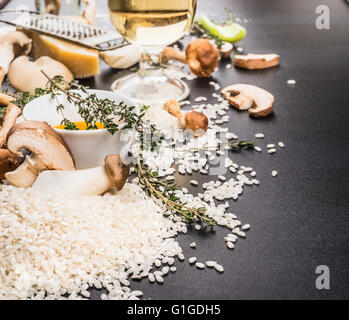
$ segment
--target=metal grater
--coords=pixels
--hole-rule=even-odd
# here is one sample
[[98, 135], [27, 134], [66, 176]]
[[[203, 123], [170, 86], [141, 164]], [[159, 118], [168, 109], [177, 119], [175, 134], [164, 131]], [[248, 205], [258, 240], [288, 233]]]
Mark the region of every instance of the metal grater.
[[[0, 10], [0, 22], [28, 30], [34, 31], [61, 39], [70, 41], [86, 47], [100, 51], [110, 50], [122, 47], [130, 44], [117, 33], [91, 25], [80, 23], [69, 18], [50, 14], [45, 14], [28, 10]], [[1, 19], [2, 14], [18, 14], [15, 20], [10, 21]]]

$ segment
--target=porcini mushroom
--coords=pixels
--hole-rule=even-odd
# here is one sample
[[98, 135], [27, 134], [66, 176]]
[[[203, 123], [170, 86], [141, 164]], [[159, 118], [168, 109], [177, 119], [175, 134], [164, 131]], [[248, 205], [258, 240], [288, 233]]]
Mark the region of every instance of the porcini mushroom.
[[91, 0], [81, 0], [85, 3], [86, 7], [83, 12], [82, 15], [82, 17], [86, 20], [88, 24], [93, 25], [95, 24], [96, 10], [96, 5], [95, 1]]
[[205, 133], [208, 127], [208, 119], [206, 115], [201, 112], [193, 111], [182, 113], [180, 105], [177, 100], [167, 100], [164, 105], [164, 109], [177, 118], [180, 126], [183, 128], [192, 130], [195, 135], [202, 135], [202, 129]]
[[5, 174], [8, 172], [15, 171], [13, 170], [17, 169], [20, 163], [18, 157], [6, 149], [0, 149], [0, 182], [5, 179]]
[[217, 68], [220, 56], [219, 51], [215, 44], [211, 43], [208, 39], [197, 39], [190, 42], [186, 48], [185, 54], [177, 49], [170, 47], [166, 47], [163, 51], [161, 55], [161, 60], [164, 64], [170, 60], [177, 60], [182, 62], [187, 63], [191, 71], [198, 77], [207, 77], [212, 74], [215, 70]]
[[33, 191], [40, 194], [66, 196], [72, 197], [98, 195], [102, 194], [113, 188], [117, 191], [122, 190], [129, 176], [129, 166], [122, 163], [120, 155], [108, 155], [105, 159], [105, 164], [104, 166], [81, 170], [71, 171], [42, 171], [32, 187]]
[[60, 10], [61, 2], [60, 0], [45, 0], [45, 12], [49, 14], [53, 14], [58, 15]]
[[274, 96], [267, 91], [261, 88], [252, 85], [246, 84], [235, 84], [222, 89], [221, 93], [225, 99], [227, 99], [230, 104], [236, 108], [240, 110], [245, 110], [247, 109], [251, 116], [256, 117], [263, 117], [269, 115], [272, 111], [274, 100]]
[[63, 76], [63, 79], [69, 82], [73, 79], [73, 75], [65, 65], [47, 56], [43, 56], [36, 60], [35, 62], [29, 61], [28, 57], [24, 56], [20, 56], [13, 61], [10, 66], [8, 74], [8, 78], [11, 85], [17, 90], [23, 92], [29, 91], [32, 94], [34, 94], [36, 88], [45, 88], [47, 83], [47, 79], [42, 72], [43, 71], [51, 78], [57, 75]]
[[19, 31], [11, 31], [0, 35], [0, 88], [3, 79], [8, 72], [11, 61], [16, 57], [20, 55], [27, 55], [30, 53], [32, 46], [32, 40], [23, 33]]
[[7, 141], [7, 147], [9, 151], [19, 156], [23, 156], [22, 151], [24, 149], [32, 153], [27, 155], [23, 163], [14, 171], [5, 174], [6, 179], [14, 186], [25, 188], [31, 187], [40, 172], [44, 170], [75, 170], [75, 166], [72, 154], [69, 148], [59, 134], [45, 122], [35, 121], [27, 121], [16, 124], [9, 134]]
[[275, 54], [248, 54], [246, 55], [235, 55], [234, 58], [234, 66], [251, 70], [258, 69], [264, 69], [273, 67], [279, 65], [279, 55]]

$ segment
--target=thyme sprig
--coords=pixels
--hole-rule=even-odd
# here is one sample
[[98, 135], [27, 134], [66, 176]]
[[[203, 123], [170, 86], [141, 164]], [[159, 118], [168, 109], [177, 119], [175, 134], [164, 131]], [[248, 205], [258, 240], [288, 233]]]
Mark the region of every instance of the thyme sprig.
[[178, 214], [183, 217], [185, 222], [188, 224], [199, 221], [211, 228], [213, 228], [216, 224], [215, 220], [211, 218], [207, 215], [207, 211], [205, 207], [195, 208], [189, 207], [181, 203], [176, 195], [176, 190], [178, 190], [178, 186], [173, 182], [166, 182], [158, 178], [157, 174], [149, 170], [145, 169], [142, 163], [140, 158], [138, 158], [137, 165], [137, 172], [140, 184], [146, 189], [146, 193], [150, 196], [161, 200], [168, 210], [174, 213]]

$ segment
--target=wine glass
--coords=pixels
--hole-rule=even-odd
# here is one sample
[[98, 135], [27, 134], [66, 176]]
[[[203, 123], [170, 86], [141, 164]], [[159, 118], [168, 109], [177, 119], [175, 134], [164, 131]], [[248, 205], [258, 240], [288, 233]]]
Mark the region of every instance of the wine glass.
[[112, 24], [116, 29], [125, 39], [139, 47], [142, 53], [139, 72], [124, 77], [115, 81], [112, 85], [112, 91], [118, 91], [140, 103], [162, 103], [170, 99], [175, 99], [179, 101], [185, 99], [189, 93], [189, 88], [184, 82], [178, 79], [172, 79], [166, 75], [160, 65], [160, 55], [164, 47], [175, 42], [183, 36], [190, 26], [194, 17], [196, 8], [197, 0], [108, 0], [108, 5]]

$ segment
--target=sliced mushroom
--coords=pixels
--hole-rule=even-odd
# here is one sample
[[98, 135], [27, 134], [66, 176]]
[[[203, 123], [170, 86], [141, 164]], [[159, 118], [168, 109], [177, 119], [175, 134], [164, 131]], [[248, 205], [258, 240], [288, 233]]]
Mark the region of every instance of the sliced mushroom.
[[185, 54], [177, 49], [170, 47], [166, 47], [163, 51], [161, 55], [161, 62], [166, 63], [170, 60], [177, 60], [182, 62], [187, 63], [191, 71], [198, 77], [207, 77], [213, 73], [217, 68], [220, 56], [219, 51], [215, 44], [211, 43], [208, 39], [197, 39], [190, 42], [186, 48]]
[[221, 57], [221, 58], [225, 59], [229, 58], [233, 50], [233, 44], [232, 44], [228, 42], [223, 42], [219, 50]]
[[6, 179], [13, 185], [18, 187], [27, 188], [31, 186], [35, 181], [39, 173], [44, 170], [75, 170], [75, 166], [72, 154], [69, 148], [59, 134], [46, 123], [37, 121], [28, 121], [17, 124], [8, 135], [7, 143], [7, 147], [9, 151], [19, 156], [23, 156], [22, 151], [24, 149], [32, 153], [25, 158], [25, 160], [17, 170], [5, 174]]
[[6, 141], [8, 133], [9, 133], [15, 124], [18, 117], [21, 113], [21, 109], [12, 103], [10, 101], [7, 106], [6, 113], [0, 131], [0, 148], [2, 148]]
[[42, 72], [43, 71], [50, 77], [52, 78], [57, 75], [62, 76], [64, 80], [69, 81], [73, 80], [73, 75], [65, 65], [47, 56], [43, 56], [36, 60], [35, 62], [29, 61], [28, 57], [24, 56], [20, 56], [13, 61], [10, 66], [8, 74], [8, 78], [10, 83], [16, 90], [24, 92], [27, 91], [34, 94], [36, 88], [45, 88], [47, 83], [47, 79]]
[[182, 113], [180, 105], [177, 100], [167, 100], [164, 105], [164, 109], [177, 118], [180, 126], [183, 128], [192, 130], [195, 136], [200, 135], [207, 130], [208, 126], [208, 119], [206, 115], [201, 112], [193, 111]]
[[0, 86], [3, 79], [8, 72], [11, 61], [16, 57], [20, 55], [27, 55], [30, 53], [32, 46], [32, 40], [23, 33], [19, 31], [11, 31], [0, 35]]
[[0, 93], [0, 105], [5, 105], [5, 106], [9, 105], [9, 103], [14, 101], [17, 100], [13, 97], [5, 93]]
[[36, 193], [40, 194], [65, 196], [74, 197], [84, 196], [99, 195], [113, 188], [120, 192], [127, 181], [129, 174], [129, 166], [122, 163], [119, 155], [108, 155], [105, 159], [105, 165], [102, 167], [97, 167], [89, 169], [73, 171], [43, 171], [39, 176], [32, 187], [32, 190]]
[[20, 163], [18, 157], [6, 149], [0, 149], [0, 182], [5, 179], [5, 174], [14, 170], [17, 169]]
[[245, 110], [247, 109], [251, 116], [256, 117], [263, 117], [269, 115], [272, 111], [274, 100], [274, 96], [267, 91], [261, 88], [252, 85], [246, 84], [236, 84], [224, 88], [221, 92], [224, 98], [228, 100], [231, 105], [240, 110]]
[[234, 58], [234, 64], [236, 67], [243, 68], [251, 70], [258, 69], [264, 69], [273, 67], [279, 65], [279, 55], [275, 54], [248, 54], [246, 55], [235, 55]]

